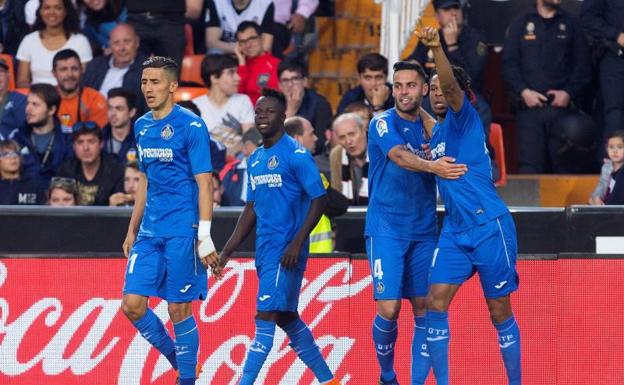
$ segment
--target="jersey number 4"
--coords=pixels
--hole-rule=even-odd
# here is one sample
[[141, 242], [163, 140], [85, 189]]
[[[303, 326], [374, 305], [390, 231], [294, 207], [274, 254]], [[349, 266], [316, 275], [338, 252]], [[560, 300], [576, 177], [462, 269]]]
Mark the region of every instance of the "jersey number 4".
[[381, 259], [376, 259], [374, 260], [373, 269], [373, 277], [381, 280], [382, 278], [383, 280], [383, 272], [382, 268]]

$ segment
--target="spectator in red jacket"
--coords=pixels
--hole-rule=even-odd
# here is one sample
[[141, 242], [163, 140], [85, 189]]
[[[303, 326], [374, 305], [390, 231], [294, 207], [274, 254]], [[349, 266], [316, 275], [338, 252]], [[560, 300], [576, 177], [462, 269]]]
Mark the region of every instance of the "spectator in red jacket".
[[259, 97], [263, 88], [279, 89], [278, 85], [279, 83], [277, 71], [280, 60], [272, 55], [270, 52], [264, 52], [261, 39], [262, 33], [261, 27], [256, 23], [252, 21], [246, 21], [239, 24], [236, 34], [237, 42], [235, 52], [238, 58], [239, 64], [238, 71], [240, 78], [239, 92], [248, 95], [254, 105], [256, 101]]

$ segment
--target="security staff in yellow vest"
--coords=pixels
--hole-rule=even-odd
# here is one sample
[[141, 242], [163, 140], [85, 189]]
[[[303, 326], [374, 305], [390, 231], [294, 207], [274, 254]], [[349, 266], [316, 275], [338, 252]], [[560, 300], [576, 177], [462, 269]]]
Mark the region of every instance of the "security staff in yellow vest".
[[[343, 214], [346, 210], [348, 206], [348, 200], [342, 195], [329, 187], [329, 183], [325, 176], [321, 173], [321, 177], [325, 188], [328, 192], [329, 201], [328, 208], [329, 212], [324, 213], [315, 227], [310, 234], [310, 253], [329, 253], [333, 252], [333, 233], [329, 215], [333, 216]], [[312, 152], [318, 139], [311, 124], [307, 119], [298, 116], [294, 116], [287, 119], [284, 124], [287, 133], [305, 148]]]

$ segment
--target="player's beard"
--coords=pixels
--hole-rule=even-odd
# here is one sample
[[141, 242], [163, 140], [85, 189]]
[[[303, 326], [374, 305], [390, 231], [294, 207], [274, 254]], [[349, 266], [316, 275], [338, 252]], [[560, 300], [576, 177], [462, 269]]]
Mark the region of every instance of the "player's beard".
[[407, 108], [402, 108], [400, 103], [399, 102], [395, 100], [395, 105], [398, 111], [399, 111], [405, 114], [411, 115], [415, 115], [418, 111], [421, 105], [421, 101], [419, 100], [414, 101], [414, 102], [409, 104]]

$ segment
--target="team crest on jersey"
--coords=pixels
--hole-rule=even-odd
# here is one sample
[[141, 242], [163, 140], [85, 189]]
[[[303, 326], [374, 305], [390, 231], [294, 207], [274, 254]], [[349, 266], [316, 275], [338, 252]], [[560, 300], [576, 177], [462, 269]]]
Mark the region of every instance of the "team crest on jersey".
[[272, 170], [278, 167], [279, 163], [277, 156], [274, 155], [270, 157], [268, 161], [267, 166], [270, 170]]
[[379, 136], [382, 137], [387, 133], [388, 133], [388, 129], [386, 121], [382, 119], [379, 119], [376, 124], [376, 129], [378, 133]]
[[174, 134], [174, 130], [172, 126], [170, 124], [166, 124], [161, 131], [161, 138], [165, 140], [169, 140]]
[[377, 282], [376, 286], [376, 290], [378, 294], [382, 294], [384, 292], [385, 288], [384, 284], [381, 282]]

